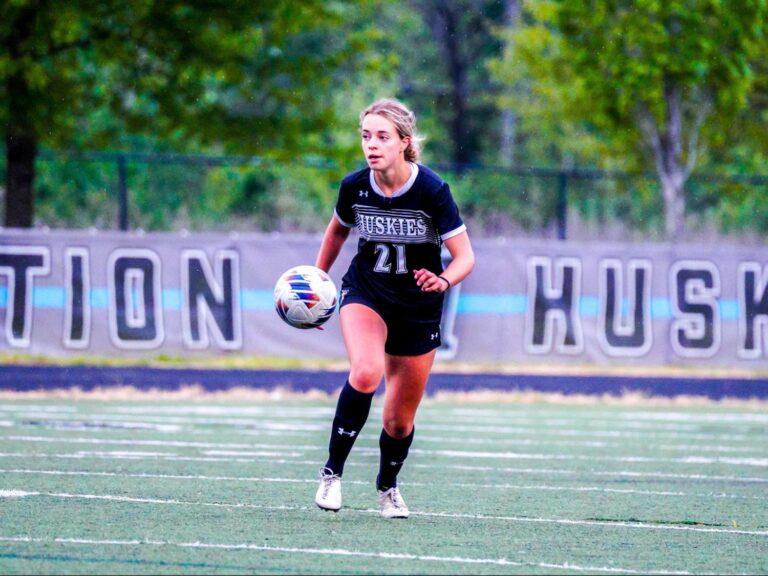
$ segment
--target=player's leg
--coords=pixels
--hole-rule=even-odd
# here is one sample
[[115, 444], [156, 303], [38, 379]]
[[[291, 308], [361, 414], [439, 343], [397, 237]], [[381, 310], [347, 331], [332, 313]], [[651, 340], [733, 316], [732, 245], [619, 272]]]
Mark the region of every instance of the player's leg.
[[384, 344], [387, 332], [386, 324], [377, 313], [369, 307], [361, 304], [351, 303], [344, 306], [340, 312], [341, 327], [350, 363], [350, 372], [339, 398], [333, 424], [329, 451], [330, 456], [326, 466], [341, 477], [344, 464], [352, 447], [368, 417], [373, 396], [384, 374], [385, 365]]
[[415, 429], [414, 423], [417, 409], [423, 397], [435, 355], [435, 350], [416, 356], [404, 356], [386, 355], [386, 390], [383, 412], [383, 427], [380, 437], [380, 463], [377, 484], [381, 514], [388, 518], [406, 518], [409, 513], [397, 487], [397, 476], [403, 465], [414, 437]]
[[368, 417], [373, 396], [384, 374], [384, 344], [387, 332], [386, 326], [380, 316], [372, 308], [356, 303], [349, 303], [344, 305], [340, 312], [341, 327], [350, 362], [350, 375], [340, 394], [333, 421], [329, 443], [329, 457], [321, 472], [321, 481], [316, 496], [316, 502], [319, 507], [330, 510], [338, 510], [341, 506], [341, 498], [340, 479], [343, 473], [344, 465], [354, 444]]

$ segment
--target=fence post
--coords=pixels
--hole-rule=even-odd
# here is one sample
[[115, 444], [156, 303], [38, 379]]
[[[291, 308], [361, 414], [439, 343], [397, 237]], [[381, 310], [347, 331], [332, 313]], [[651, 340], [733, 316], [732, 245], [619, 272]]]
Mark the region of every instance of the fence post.
[[126, 159], [124, 154], [118, 154], [117, 158], [118, 178], [118, 222], [119, 230], [124, 231], [128, 231], [128, 219], [127, 176]]
[[558, 191], [556, 211], [557, 223], [557, 236], [559, 240], [565, 240], [567, 235], [567, 212], [568, 208], [567, 203], [567, 195], [568, 175], [566, 171], [560, 171], [558, 179]]

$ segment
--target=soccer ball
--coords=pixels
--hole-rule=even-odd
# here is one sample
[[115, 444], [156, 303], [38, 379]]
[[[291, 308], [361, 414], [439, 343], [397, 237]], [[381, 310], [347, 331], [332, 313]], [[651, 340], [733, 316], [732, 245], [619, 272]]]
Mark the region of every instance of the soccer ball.
[[333, 281], [327, 273], [317, 267], [306, 265], [302, 265], [287, 270], [278, 280], [275, 286], [273, 295], [275, 308], [279, 316], [288, 324], [297, 328], [304, 329], [315, 328], [325, 323], [333, 314], [336, 308], [337, 300], [337, 290]]

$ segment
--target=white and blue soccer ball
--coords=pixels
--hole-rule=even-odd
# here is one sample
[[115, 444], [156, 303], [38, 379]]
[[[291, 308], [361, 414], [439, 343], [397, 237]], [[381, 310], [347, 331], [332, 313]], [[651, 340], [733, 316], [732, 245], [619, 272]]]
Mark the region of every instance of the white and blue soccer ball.
[[275, 286], [273, 295], [275, 308], [279, 316], [288, 324], [296, 328], [305, 329], [316, 328], [328, 321], [335, 311], [337, 303], [337, 289], [333, 281], [327, 273], [317, 267], [308, 265], [292, 267], [280, 276]]

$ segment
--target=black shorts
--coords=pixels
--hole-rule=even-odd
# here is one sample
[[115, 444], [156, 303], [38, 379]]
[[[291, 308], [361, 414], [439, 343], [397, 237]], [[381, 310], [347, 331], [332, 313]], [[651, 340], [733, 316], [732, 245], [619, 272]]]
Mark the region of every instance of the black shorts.
[[441, 346], [440, 316], [433, 318], [416, 318], [412, 315], [399, 314], [376, 304], [372, 299], [355, 287], [347, 284], [342, 284], [339, 308], [352, 303], [365, 305], [375, 311], [384, 321], [387, 327], [387, 338], [385, 344], [385, 352], [390, 355], [405, 356], [416, 356], [421, 355]]

